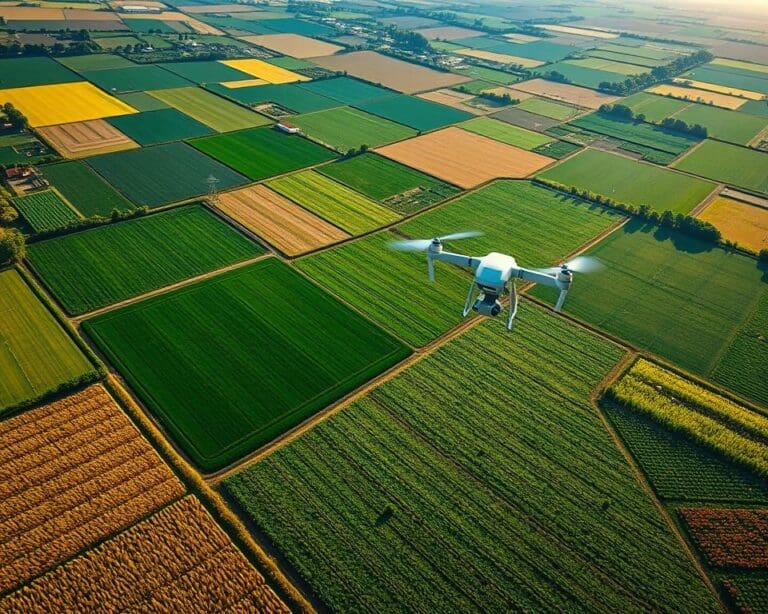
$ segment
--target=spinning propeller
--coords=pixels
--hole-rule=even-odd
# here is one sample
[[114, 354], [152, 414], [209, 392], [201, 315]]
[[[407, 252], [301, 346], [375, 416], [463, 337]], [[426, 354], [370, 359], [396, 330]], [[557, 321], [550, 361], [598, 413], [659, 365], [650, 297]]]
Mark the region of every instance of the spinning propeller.
[[603, 267], [602, 262], [597, 258], [589, 256], [578, 256], [571, 260], [558, 266], [534, 270], [551, 275], [554, 275], [564, 270], [581, 273], [588, 273], [596, 271]]
[[428, 277], [430, 281], [434, 281], [434, 267], [432, 257], [433, 253], [438, 253], [442, 251], [442, 242], [469, 238], [481, 235], [481, 231], [464, 231], [430, 239], [403, 240], [390, 242], [389, 248], [399, 251], [427, 251]]

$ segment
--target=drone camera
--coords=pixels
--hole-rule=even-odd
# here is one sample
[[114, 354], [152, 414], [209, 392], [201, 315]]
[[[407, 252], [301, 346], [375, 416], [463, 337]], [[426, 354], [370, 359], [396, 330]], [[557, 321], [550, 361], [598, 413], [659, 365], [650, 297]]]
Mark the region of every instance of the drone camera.
[[487, 316], [497, 316], [501, 311], [502, 307], [497, 294], [489, 293], [482, 293], [474, 302], [472, 309], [482, 315]]

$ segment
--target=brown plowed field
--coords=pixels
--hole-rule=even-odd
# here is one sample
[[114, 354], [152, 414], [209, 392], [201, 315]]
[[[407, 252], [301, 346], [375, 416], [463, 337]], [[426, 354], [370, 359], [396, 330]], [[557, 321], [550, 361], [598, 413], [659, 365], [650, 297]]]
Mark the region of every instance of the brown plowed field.
[[216, 523], [196, 497], [189, 496], [65, 565], [59, 567], [0, 601], [0, 610], [7, 613], [44, 612], [83, 612], [96, 610], [107, 612], [183, 612], [218, 611], [289, 612], [287, 608]]
[[553, 82], [542, 79], [533, 79], [513, 84], [513, 88], [520, 91], [560, 101], [569, 102], [575, 105], [597, 110], [602, 104], [611, 104], [617, 101], [619, 97], [572, 85]]
[[382, 55], [372, 51], [359, 51], [345, 54], [315, 58], [313, 62], [332, 71], [344, 71], [352, 75], [373, 83], [379, 83], [384, 86], [405, 93], [413, 93], [447, 87], [469, 81], [470, 78], [454, 74], [441, 72], [425, 67]]
[[495, 178], [503, 177], [512, 178], [520, 178], [525, 177], [552, 163], [553, 159], [490, 139], [456, 127], [450, 127], [445, 129], [380, 148], [375, 152], [459, 186], [468, 189]]
[[220, 195], [219, 209], [235, 220], [276, 247], [284, 253], [291, 256], [300, 254], [349, 237], [347, 233], [310, 213], [305, 209], [263, 185], [256, 185]]
[[297, 34], [286, 33], [284, 34], [276, 34], [258, 35], [239, 37], [243, 40], [279, 53], [297, 58], [306, 58], [333, 55], [345, 47], [332, 44]]
[[129, 526], [159, 507], [184, 494], [184, 487], [101, 385], [94, 385], [80, 392], [9, 419], [0, 423], [0, 580], [0, 592], [10, 589], [58, 564], [99, 540]]
[[471, 49], [467, 48], [456, 51], [458, 54], [504, 64], [516, 64], [528, 68], [533, 68], [542, 66], [545, 62], [527, 58], [477, 49]]
[[128, 149], [139, 148], [138, 144], [103, 119], [99, 119], [44, 127], [39, 129], [40, 134], [65, 158], [76, 158]]

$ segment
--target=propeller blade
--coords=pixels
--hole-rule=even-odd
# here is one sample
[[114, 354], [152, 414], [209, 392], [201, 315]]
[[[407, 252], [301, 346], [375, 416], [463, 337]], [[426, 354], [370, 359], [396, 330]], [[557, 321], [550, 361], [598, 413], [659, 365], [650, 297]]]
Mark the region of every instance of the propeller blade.
[[474, 237], [482, 235], [482, 232], [475, 230], [460, 232], [438, 237], [440, 241], [447, 241], [456, 240]]
[[390, 248], [397, 251], [423, 251], [427, 249], [433, 241], [430, 239], [419, 239], [415, 240], [409, 240], [393, 241], [388, 244]]
[[434, 264], [432, 259], [428, 253], [427, 257], [428, 271], [428, 277], [429, 281], [434, 282], [435, 280]]
[[[567, 269], [572, 272], [583, 273], [588, 273], [596, 271], [604, 267], [603, 266], [602, 262], [597, 258], [589, 256], [578, 256], [568, 262], [564, 263]], [[558, 266], [539, 269], [534, 269], [538, 272], [550, 275], [555, 275], [561, 270], [562, 265]]]

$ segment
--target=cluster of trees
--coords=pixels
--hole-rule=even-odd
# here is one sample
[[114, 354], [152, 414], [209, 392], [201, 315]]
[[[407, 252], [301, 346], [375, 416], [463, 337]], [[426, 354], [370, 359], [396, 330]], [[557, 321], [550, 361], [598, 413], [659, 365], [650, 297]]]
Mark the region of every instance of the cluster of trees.
[[2, 107], [2, 112], [6, 121], [12, 124], [13, 128], [20, 130], [29, 129], [29, 123], [27, 117], [11, 103], [7, 102]]
[[[707, 128], [698, 124], [689, 124], [682, 120], [669, 117], [662, 120], [660, 124], [665, 130], [672, 131], [698, 138], [704, 139], [708, 137], [708, 132]], [[603, 115], [621, 120], [642, 122], [646, 121], [646, 117], [642, 113], [635, 115], [631, 108], [622, 104], [614, 104], [612, 105], [604, 104], [599, 107], [598, 112]]]
[[539, 76], [547, 80], [560, 83], [564, 83], [566, 84], [571, 82], [571, 80], [563, 74], [557, 71], [550, 71]]
[[513, 98], [509, 93], [499, 94], [489, 91], [484, 91], [477, 94], [478, 97], [486, 99], [495, 102], [506, 105], [511, 105], [518, 104], [521, 100]]
[[9, 227], [17, 220], [18, 216], [16, 209], [11, 206], [10, 199], [10, 193], [0, 184], [0, 264], [11, 262], [18, 262], [26, 256], [26, 240], [24, 235], [18, 229]]
[[650, 72], [637, 75], [629, 76], [622, 82], [602, 82], [597, 86], [600, 91], [616, 95], [625, 96], [676, 76], [698, 65], [711, 61], [715, 57], [706, 50], [701, 50], [693, 54], [679, 57], [667, 65], [652, 68]]
[[83, 55], [92, 53], [95, 47], [93, 43], [89, 41], [75, 41], [69, 42], [66, 46], [63, 42], [58, 42], [51, 46], [47, 46], [42, 44], [21, 44], [18, 42], [6, 43], [0, 44], [0, 57], [33, 56], [52, 56]]
[[419, 54], [428, 52], [431, 48], [427, 39], [422, 35], [413, 31], [400, 30], [395, 25], [390, 25], [385, 29], [384, 34], [393, 40], [393, 46], [405, 51]]
[[[638, 207], [625, 203], [615, 201], [610, 198], [589, 191], [567, 186], [561, 183], [540, 178], [535, 178], [534, 182], [553, 188], [559, 191], [569, 193], [580, 198], [622, 211], [640, 218], [652, 224], [676, 230], [684, 234], [712, 243], [719, 244], [723, 242], [721, 232], [710, 223], [684, 214], [667, 211], [660, 213], [644, 203]], [[736, 245], [725, 241], [726, 246], [731, 247]]]

